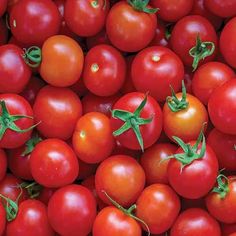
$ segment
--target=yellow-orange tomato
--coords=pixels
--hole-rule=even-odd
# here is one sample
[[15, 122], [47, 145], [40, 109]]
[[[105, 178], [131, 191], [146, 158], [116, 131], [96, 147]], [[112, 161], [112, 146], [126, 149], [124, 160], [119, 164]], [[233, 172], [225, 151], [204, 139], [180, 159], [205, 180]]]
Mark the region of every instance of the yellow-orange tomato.
[[45, 81], [54, 86], [61, 87], [66, 87], [71, 85], [75, 83], [80, 77], [83, 68], [84, 58], [83, 52], [81, 48], [77, 42], [71, 38], [63, 35], [57, 35], [51, 37], [47, 39], [43, 45], [42, 50], [42, 60], [40, 68], [40, 74]]

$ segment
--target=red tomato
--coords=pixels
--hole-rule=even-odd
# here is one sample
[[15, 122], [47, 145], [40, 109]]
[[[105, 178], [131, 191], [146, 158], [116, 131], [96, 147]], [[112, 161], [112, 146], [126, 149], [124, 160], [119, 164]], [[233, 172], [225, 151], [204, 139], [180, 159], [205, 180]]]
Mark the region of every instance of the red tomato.
[[85, 58], [85, 63], [83, 72], [83, 76], [84, 82], [87, 88], [94, 94], [100, 96], [109, 96], [113, 95], [119, 91], [122, 86], [125, 79], [126, 67], [125, 61], [123, 57], [120, 52], [111, 46], [103, 44], [94, 47], [89, 51]]
[[53, 236], [55, 235], [49, 223], [47, 215], [47, 209], [45, 205], [39, 201], [30, 199], [23, 202], [19, 205], [18, 213], [15, 219], [11, 222], [7, 224], [6, 231], [6, 235], [9, 236], [21, 236], [23, 235], [28, 236]]
[[194, 73], [193, 73], [191, 68], [189, 67], [185, 67], [184, 81], [187, 93], [192, 94], [193, 94], [192, 89], [192, 80]]
[[127, 207], [133, 204], [139, 196], [143, 189], [145, 184], [145, 174], [142, 168], [136, 160], [131, 157], [123, 155], [115, 155], [117, 156], [112, 156], [102, 162], [99, 166], [96, 172], [95, 179], [95, 184], [97, 193], [100, 198], [107, 204], [111, 205], [110, 201], [104, 193], [104, 191], [113, 199], [117, 202], [124, 207]]
[[76, 236], [83, 236], [88, 235], [92, 228], [93, 223], [96, 216], [96, 204], [95, 199], [91, 192], [86, 188], [82, 186], [78, 185], [68, 185], [57, 190], [53, 195], [49, 201], [48, 208], [48, 215], [49, 221], [51, 225], [56, 232], [61, 235]]
[[[235, 55], [236, 51], [236, 40], [234, 36], [232, 36], [236, 34], [236, 17], [234, 17], [225, 25], [221, 33], [220, 38], [220, 47], [221, 53], [222, 53], [224, 58], [229, 65], [235, 68], [236, 68], [236, 59], [234, 55]], [[236, 3], [235, 4], [236, 6]]]
[[26, 64], [22, 56], [24, 53], [22, 49], [16, 46], [11, 44], [7, 44], [7, 45], [0, 46], [0, 92], [3, 93], [19, 93], [23, 91], [23, 90], [26, 86], [29, 80], [31, 75], [31, 71], [30, 69]]
[[7, 43], [8, 35], [8, 30], [3, 19], [1, 17], [0, 19], [0, 46], [5, 44]]
[[[166, 231], [171, 227], [179, 213], [180, 209], [180, 202], [179, 198], [175, 192], [167, 185], [161, 184], [154, 184], [145, 188], [139, 197], [136, 203], [137, 206], [136, 211], [136, 216], [145, 222], [148, 226], [152, 234], [158, 234], [162, 233]], [[147, 229], [142, 225], [144, 230], [148, 230]]]
[[230, 236], [236, 236], [236, 232], [229, 235]]
[[53, 1], [49, 0], [22, 0], [15, 4], [10, 13], [10, 23], [11, 31], [15, 38], [21, 42], [25, 43], [30, 46], [35, 45], [42, 45], [45, 40], [50, 37], [58, 33], [60, 25], [60, 17], [59, 12], [56, 6]]
[[157, 24], [157, 20], [156, 16], [154, 12], [150, 14], [142, 11], [148, 8], [150, 9], [150, 7], [145, 6], [146, 1], [142, 3], [142, 9], [137, 10], [125, 1], [119, 1], [118, 3], [114, 4], [108, 14], [106, 22], [106, 31], [110, 41], [114, 46], [123, 51], [130, 52], [135, 52], [140, 50], [147, 46], [151, 41], [155, 35], [155, 31]]
[[33, 107], [35, 118], [37, 122], [42, 121], [37, 127], [38, 131], [45, 137], [50, 138], [59, 138], [65, 140], [69, 139], [72, 135], [74, 131], [76, 124], [77, 120], [81, 117], [82, 113], [82, 106], [81, 102], [79, 98], [73, 91], [68, 88], [58, 88], [51, 86], [46, 86], [41, 89], [37, 95], [36, 100]]
[[50, 84], [54, 86], [61, 87], [66, 87], [71, 85], [78, 81], [82, 72], [83, 65], [84, 59], [83, 52], [80, 46], [76, 41], [71, 38], [67, 36], [61, 35], [57, 35], [49, 38], [44, 42], [42, 49], [42, 60], [40, 68], [40, 74], [45, 81]]
[[179, 215], [172, 228], [171, 229], [170, 236], [183, 236], [183, 231], [185, 236], [191, 236], [195, 235], [200, 236], [207, 236], [205, 235], [212, 236], [221, 236], [220, 226], [219, 225], [217, 221], [205, 211], [201, 209], [196, 208], [192, 208], [183, 212]]
[[231, 234], [235, 232], [236, 232], [236, 223], [232, 224], [221, 224], [222, 234], [222, 236], [230, 236], [230, 234]]
[[181, 88], [181, 82], [183, 78], [184, 74], [184, 69], [183, 64], [177, 55], [169, 49], [164, 47], [158, 46], [146, 48], [140, 52], [136, 55], [132, 64], [131, 73], [134, 86], [138, 91], [143, 92], [150, 92], [150, 95], [159, 101], [165, 101], [166, 97], [170, 94], [170, 85], [178, 92]]
[[105, 24], [106, 17], [109, 10], [109, 0], [79, 0], [81, 1], [73, 0], [69, 0], [71, 1], [66, 1], [65, 8], [65, 20], [70, 29], [75, 33], [80, 36], [86, 36], [84, 37], [92, 36], [96, 35], [99, 31], [101, 31]]
[[235, 74], [233, 70], [228, 66], [227, 65], [220, 62], [209, 62], [199, 67], [199, 68], [194, 74], [192, 82], [192, 87], [194, 95], [202, 102], [206, 105], [208, 104], [208, 101], [213, 91], [218, 87], [235, 76]]
[[216, 129], [213, 129], [208, 136], [207, 143], [211, 146], [215, 153], [217, 157], [219, 163], [220, 169], [224, 169], [229, 170], [236, 171], [236, 157], [235, 152], [236, 152], [235, 148], [236, 142], [236, 135], [233, 135], [225, 134], [221, 132]]
[[[0, 149], [0, 164], [1, 162], [0, 169], [0, 182], [3, 180], [6, 174], [7, 170], [7, 157], [4, 150], [2, 149]], [[1, 233], [1, 229], [0, 231]]]
[[4, 234], [5, 229], [6, 225], [6, 212], [4, 207], [2, 203], [0, 203], [0, 236], [3, 236]]
[[9, 0], [0, 0], [0, 18], [5, 12], [7, 7], [8, 1]]
[[235, 100], [236, 88], [236, 80], [235, 78], [228, 81], [222, 85], [215, 89], [210, 98], [208, 104], [208, 110], [210, 118], [214, 126], [220, 131], [224, 133], [229, 134], [236, 135], [236, 128], [235, 124], [236, 118], [236, 104]]
[[77, 175], [78, 177], [79, 167], [77, 158], [75, 154], [68, 144], [63, 141], [59, 139], [46, 139], [36, 145], [31, 155], [30, 160], [30, 166], [31, 172], [36, 182], [46, 187], [53, 188], [61, 187], [68, 184], [72, 183], [76, 179]]

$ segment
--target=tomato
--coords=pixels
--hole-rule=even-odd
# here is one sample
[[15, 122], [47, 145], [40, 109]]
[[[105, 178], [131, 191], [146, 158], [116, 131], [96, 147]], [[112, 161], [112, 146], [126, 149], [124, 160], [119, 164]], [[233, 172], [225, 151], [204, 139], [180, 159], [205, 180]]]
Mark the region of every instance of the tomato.
[[232, 36], [235, 35], [236, 31], [235, 27], [236, 25], [236, 17], [234, 17], [225, 25], [221, 33], [220, 38], [220, 42], [219, 40], [220, 45], [220, 49], [223, 56], [226, 62], [231, 66], [235, 68], [236, 68], [236, 60], [234, 56], [236, 52], [236, 42], [235, 37]]
[[[180, 202], [179, 198], [175, 192], [167, 185], [163, 184], [154, 184], [145, 188], [139, 197], [136, 203], [137, 206], [136, 211], [136, 216], [145, 222], [148, 226], [152, 234], [158, 234], [162, 233], [166, 231], [171, 227], [179, 213], [180, 209]], [[144, 230], [148, 230], [147, 229], [142, 225]]]
[[74, 131], [76, 124], [77, 120], [81, 117], [82, 113], [82, 106], [81, 102], [79, 98], [73, 91], [68, 88], [59, 88], [51, 86], [46, 86], [41, 89], [37, 95], [36, 100], [33, 107], [35, 118], [37, 122], [42, 121], [37, 127], [38, 131], [45, 137], [50, 138], [59, 138], [65, 140], [69, 139], [72, 135]]
[[209, 62], [199, 67], [199, 68], [194, 74], [192, 82], [192, 87], [194, 95], [202, 102], [206, 105], [208, 104], [208, 101], [214, 89], [218, 87], [235, 76], [235, 74], [233, 70], [228, 66], [227, 65], [220, 62]]
[[3, 19], [1, 17], [0, 20], [0, 46], [6, 44], [8, 37], [8, 30]]
[[[156, 142], [160, 135], [162, 127], [162, 112], [159, 105], [155, 100], [155, 99], [148, 95], [145, 96], [145, 94], [137, 92], [134, 92], [123, 95], [115, 104], [114, 103], [111, 121], [112, 127], [114, 132], [113, 133], [122, 146], [131, 149], [138, 150], [143, 149], [149, 147]], [[130, 123], [132, 118], [132, 125], [127, 128], [123, 130], [124, 124], [129, 125], [129, 121]], [[131, 113], [133, 115], [130, 117], [125, 117], [126, 115]], [[118, 135], [122, 131], [125, 131], [119, 135]], [[136, 129], [138, 125], [138, 132]], [[121, 115], [120, 110], [122, 110]]]
[[167, 157], [173, 154], [174, 154], [177, 149], [178, 148], [174, 145], [169, 143], [159, 143], [153, 145], [149, 148], [145, 150], [145, 151], [141, 157], [140, 162], [145, 172], [146, 178], [146, 182], [148, 185], [156, 183], [159, 183], [168, 184], [168, 182], [167, 169], [169, 160], [166, 160]]
[[22, 97], [16, 94], [7, 93], [9, 94], [0, 94], [1, 108], [1, 129], [0, 147], [7, 148], [16, 148], [21, 146], [30, 138], [33, 126], [34, 121], [33, 120], [33, 112], [31, 107], [29, 103]]
[[235, 153], [236, 151], [234, 145], [235, 147], [236, 141], [236, 135], [233, 135], [225, 134], [216, 129], [213, 129], [208, 136], [207, 142], [213, 149], [217, 157], [219, 163], [220, 169], [224, 169], [229, 170], [236, 171], [236, 164], [235, 162], [236, 158]]
[[6, 174], [7, 170], [7, 157], [5, 151], [2, 149], [0, 149], [0, 164], [1, 162], [0, 169], [0, 182], [3, 180]]
[[23, 235], [28, 236], [53, 236], [55, 235], [49, 223], [47, 215], [47, 210], [45, 205], [39, 201], [37, 200], [32, 200], [30, 199], [23, 202], [19, 205], [18, 213], [15, 219], [11, 222], [7, 224], [6, 231], [6, 235], [9, 236], [21, 236]]
[[175, 22], [179, 20], [190, 13], [191, 9], [192, 9], [194, 0], [177, 0], [179, 1], [173, 0], [151, 0], [150, 4], [154, 7], [159, 9], [158, 14], [158, 15], [160, 18], [161, 19], [168, 22]]
[[177, 55], [167, 48], [159, 46], [155, 46], [146, 48], [140, 52], [136, 55], [132, 64], [131, 73], [134, 86], [138, 91], [143, 92], [150, 92], [150, 95], [159, 101], [165, 101], [166, 97], [170, 94], [170, 84], [178, 92], [181, 88], [181, 81], [184, 75], [184, 69], [183, 64]]
[[13, 7], [10, 13], [10, 25], [11, 31], [15, 38], [21, 42], [25, 43], [30, 46], [35, 45], [42, 45], [45, 40], [50, 37], [58, 33], [60, 25], [60, 17], [59, 12], [56, 6], [52, 1], [48, 0], [21, 0]]
[[75, 154], [68, 144], [63, 141], [59, 139], [46, 139], [36, 145], [31, 155], [30, 160], [30, 166], [31, 172], [36, 182], [46, 187], [53, 188], [61, 187], [68, 184], [72, 183], [76, 178], [78, 176], [79, 168], [78, 162], [77, 158]]
[[236, 232], [229, 235], [230, 236], [236, 236]]
[[106, 17], [109, 10], [109, 1], [107, 0], [79, 0], [81, 1], [73, 0], [69, 0], [71, 1], [66, 1], [65, 8], [65, 20], [70, 29], [75, 33], [80, 36], [86, 36], [84, 37], [92, 36], [96, 35], [99, 31], [101, 31], [105, 24]]
[[113, 199], [117, 202], [124, 207], [127, 207], [133, 204], [139, 196], [143, 189], [145, 184], [145, 174], [142, 168], [138, 162], [130, 156], [120, 155], [116, 155], [110, 157], [102, 162], [98, 167], [95, 177], [95, 184], [97, 193], [100, 198], [107, 204], [111, 205], [110, 201], [104, 193], [104, 191]]
[[48, 215], [49, 221], [54, 230], [61, 235], [79, 236], [83, 236], [88, 235], [91, 230], [92, 230], [92, 226], [96, 216], [96, 204], [95, 199], [91, 192], [86, 188], [82, 186], [78, 185], [68, 185], [57, 190], [53, 195], [49, 201], [48, 208]]
[[113, 95], [119, 91], [122, 86], [125, 79], [126, 67], [125, 61], [123, 57], [120, 52], [111, 46], [103, 44], [91, 48], [85, 58], [85, 63], [83, 72], [83, 76], [84, 82], [87, 88], [94, 94], [100, 96], [109, 96]]
[[6, 225], [6, 212], [4, 207], [2, 203], [0, 203], [0, 236], [3, 236], [4, 234], [5, 229]]
[[46, 205], [48, 205], [48, 203], [50, 199], [54, 193], [57, 189], [55, 188], [49, 188], [43, 187], [40, 191], [39, 195], [37, 196], [37, 200], [38, 200], [45, 204]]
[[[192, 64], [194, 71], [200, 62], [200, 64], [213, 60], [216, 54], [214, 48], [217, 48], [217, 36], [215, 31], [213, 27], [209, 21], [205, 18], [201, 16], [197, 15], [191, 15], [184, 17], [176, 23], [171, 34], [170, 43], [172, 48], [174, 52], [178, 54], [181, 59], [186, 66], [191, 66]], [[191, 49], [191, 55], [190, 51]]]
[[109, 39], [114, 46], [123, 51], [130, 52], [135, 52], [140, 50], [147, 46], [151, 41], [155, 35], [155, 31], [157, 24], [157, 20], [156, 16], [154, 12], [149, 14], [150, 13], [143, 12], [151, 8], [146, 6], [148, 1], [143, 2], [141, 1], [135, 1], [141, 4], [141, 9], [136, 10], [137, 6], [132, 6], [128, 3], [124, 1], [120, 1], [113, 5], [113, 6], [110, 10], [107, 17], [106, 24], [106, 31]]
[[101, 210], [96, 217], [95, 220], [93, 227], [93, 236], [141, 236], [142, 234], [141, 228], [138, 223], [137, 221], [136, 221], [128, 215], [127, 215], [119, 209], [113, 206], [109, 206]]
[[[3, 93], [19, 93], [23, 91], [23, 90], [26, 86], [29, 80], [31, 75], [31, 71], [30, 69], [26, 64], [22, 56], [24, 53], [22, 49], [16, 46], [11, 44], [7, 44], [7, 45], [0, 46], [0, 92]], [[11, 81], [10, 83], [8, 82]]]
[[5, 12], [7, 7], [8, 1], [9, 0], [1, 0], [0, 3], [0, 18]]
[[42, 60], [40, 68], [40, 74], [45, 81], [50, 84], [54, 86], [61, 87], [66, 87], [71, 85], [78, 81], [82, 72], [83, 64], [84, 59], [83, 52], [79, 44], [73, 39], [63, 35], [58, 35], [48, 38], [44, 43], [42, 49]]
[[183, 231], [185, 236], [194, 236], [192, 235], [204, 236], [208, 235], [221, 236], [220, 226], [219, 225], [217, 221], [205, 211], [201, 209], [196, 208], [192, 208], [183, 212], [179, 215], [172, 228], [171, 229], [170, 236], [183, 236]]
[[208, 110], [210, 118], [214, 126], [220, 131], [224, 133], [229, 134], [236, 135], [236, 128], [235, 124], [236, 116], [236, 105], [235, 101], [236, 85], [236, 80], [235, 78], [228, 81], [222, 85], [215, 89], [210, 98], [208, 104]]
[[226, 224], [222, 223], [221, 226], [222, 232], [222, 236], [229, 236], [233, 233], [236, 232], [236, 223], [232, 224]]
[[191, 69], [190, 67], [185, 67], [184, 81], [187, 93], [192, 94], [193, 94], [192, 89], [192, 79], [194, 74]]

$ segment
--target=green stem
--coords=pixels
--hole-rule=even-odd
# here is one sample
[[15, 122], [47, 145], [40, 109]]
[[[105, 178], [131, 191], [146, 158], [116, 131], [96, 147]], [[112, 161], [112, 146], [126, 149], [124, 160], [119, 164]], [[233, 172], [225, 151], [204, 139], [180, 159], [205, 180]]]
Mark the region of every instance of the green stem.
[[156, 8], [149, 8], [147, 7], [149, 2], [149, 0], [127, 0], [128, 4], [130, 4], [135, 10], [143, 12], [150, 14], [154, 14], [160, 9]]
[[26, 145], [26, 147], [22, 154], [20, 155], [25, 156], [31, 153], [36, 145], [40, 142], [42, 141], [41, 137], [39, 137], [39, 136], [36, 132], [32, 137], [32, 138], [27, 141], [25, 145]]
[[228, 193], [229, 191], [229, 182], [228, 178], [224, 175], [220, 173], [217, 178], [217, 182], [218, 186], [213, 188], [212, 192], [215, 193], [219, 194], [221, 199], [224, 199]]
[[33, 68], [35, 68], [39, 66], [42, 60], [41, 50], [40, 48], [36, 46], [33, 46], [27, 49], [24, 49], [24, 52], [23, 57], [25, 61], [26, 64]]

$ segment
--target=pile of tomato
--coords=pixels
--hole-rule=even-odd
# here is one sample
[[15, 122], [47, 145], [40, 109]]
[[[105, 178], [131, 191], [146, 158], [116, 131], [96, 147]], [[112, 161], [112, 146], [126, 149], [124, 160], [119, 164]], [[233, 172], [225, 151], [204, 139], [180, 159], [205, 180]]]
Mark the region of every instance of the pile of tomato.
[[236, 0], [44, 0], [0, 0], [0, 236], [140, 236], [144, 235], [169, 236], [236, 236]]

